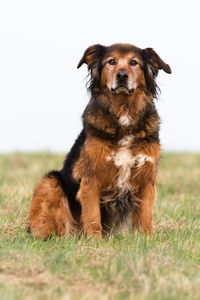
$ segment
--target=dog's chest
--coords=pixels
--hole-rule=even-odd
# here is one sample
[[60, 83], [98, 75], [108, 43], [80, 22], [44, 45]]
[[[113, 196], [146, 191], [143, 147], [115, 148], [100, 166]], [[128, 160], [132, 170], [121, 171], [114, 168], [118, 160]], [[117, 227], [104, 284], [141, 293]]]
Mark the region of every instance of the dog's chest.
[[115, 187], [121, 191], [119, 192], [124, 192], [131, 191], [132, 187], [131, 186], [131, 178], [132, 170], [135, 169], [141, 168], [147, 161], [153, 162], [153, 158], [144, 154], [140, 153], [136, 154], [138, 155], [133, 156], [131, 148], [132, 145], [134, 140], [134, 136], [132, 135], [128, 135], [119, 140], [117, 149], [115, 151], [111, 151], [111, 153], [106, 157], [106, 161], [109, 163], [113, 163], [115, 166], [117, 170], [117, 177], [115, 185]]
[[138, 207], [139, 203], [137, 198], [135, 195], [134, 185], [131, 178], [134, 171], [138, 171], [147, 162], [153, 163], [154, 159], [153, 158], [142, 153], [138, 153], [137, 155], [133, 155], [132, 147], [134, 139], [134, 135], [127, 135], [122, 138], [118, 143], [118, 147], [114, 150], [110, 152], [110, 154], [106, 156], [106, 160], [108, 164], [113, 164], [115, 167], [117, 173], [113, 183], [113, 178], [111, 178], [111, 185], [102, 191], [101, 200], [101, 205], [106, 208], [110, 215], [114, 216], [115, 224], [118, 225], [124, 222], [129, 214], [133, 211], [134, 208]]

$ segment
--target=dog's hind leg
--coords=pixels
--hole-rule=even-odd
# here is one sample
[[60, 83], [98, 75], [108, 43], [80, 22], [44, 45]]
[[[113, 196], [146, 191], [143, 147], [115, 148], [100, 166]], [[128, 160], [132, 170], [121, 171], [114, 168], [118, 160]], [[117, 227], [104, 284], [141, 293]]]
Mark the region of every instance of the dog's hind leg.
[[46, 239], [53, 233], [59, 236], [64, 235], [68, 237], [73, 233], [76, 227], [76, 222], [73, 218], [70, 210], [68, 201], [66, 196], [57, 178], [52, 175], [50, 175], [43, 178], [40, 182], [36, 188], [34, 192], [29, 214], [30, 226], [30, 230], [35, 237]]

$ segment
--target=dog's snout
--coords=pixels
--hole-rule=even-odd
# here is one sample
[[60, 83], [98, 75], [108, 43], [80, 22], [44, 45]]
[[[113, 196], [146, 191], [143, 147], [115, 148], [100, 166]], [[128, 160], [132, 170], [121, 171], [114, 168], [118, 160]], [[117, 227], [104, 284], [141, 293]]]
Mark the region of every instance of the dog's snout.
[[127, 78], [128, 80], [128, 74], [125, 70], [121, 70], [117, 72], [117, 79], [121, 80], [122, 79], [126, 80]]

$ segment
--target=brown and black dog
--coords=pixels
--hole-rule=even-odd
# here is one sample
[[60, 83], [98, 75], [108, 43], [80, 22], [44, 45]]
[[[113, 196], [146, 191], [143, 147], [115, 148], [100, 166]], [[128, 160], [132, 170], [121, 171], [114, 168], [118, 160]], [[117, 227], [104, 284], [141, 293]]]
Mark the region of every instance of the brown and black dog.
[[43, 178], [35, 189], [31, 205], [29, 217], [30, 221], [30, 229], [34, 236], [47, 239], [53, 232], [59, 236], [64, 235], [68, 237], [75, 233], [83, 233], [88, 236], [102, 237], [102, 233], [111, 233], [114, 228], [118, 228], [132, 218], [132, 228], [140, 229], [144, 233], [153, 234], [153, 206], [156, 193], [156, 176], [160, 150], [159, 139], [159, 119], [154, 102], [158, 88], [155, 80], [159, 70], [163, 70], [167, 73], [171, 73], [171, 68], [158, 55], [152, 48], [141, 49], [130, 44], [115, 44], [108, 47], [97, 45], [92, 46], [87, 49], [78, 65], [78, 69], [83, 63], [87, 64], [90, 76], [89, 87], [91, 94], [91, 99], [83, 114], [83, 129], [67, 157], [63, 167], [60, 171], [52, 171]]

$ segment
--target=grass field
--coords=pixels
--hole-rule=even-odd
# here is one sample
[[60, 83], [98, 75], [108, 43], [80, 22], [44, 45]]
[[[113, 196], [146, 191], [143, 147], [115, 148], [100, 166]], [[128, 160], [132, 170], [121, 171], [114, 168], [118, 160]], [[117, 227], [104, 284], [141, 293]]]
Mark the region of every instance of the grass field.
[[54, 237], [46, 242], [34, 239], [31, 235], [26, 232], [28, 212], [33, 189], [40, 178], [44, 173], [53, 168], [61, 168], [63, 160], [63, 155], [44, 154], [22, 154], [0, 155], [0, 300], [21, 299], [110, 299], [190, 299], [200, 299], [200, 154], [163, 154], [158, 175], [158, 192], [154, 212], [154, 220], [155, 234], [151, 239], [129, 231], [123, 234], [117, 233], [107, 241], [99, 241], [73, 238], [69, 240]]

